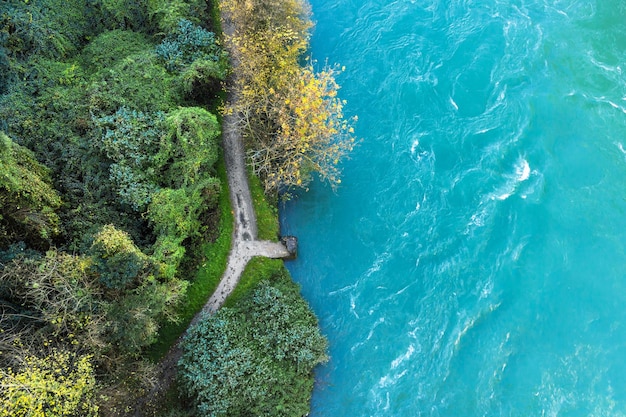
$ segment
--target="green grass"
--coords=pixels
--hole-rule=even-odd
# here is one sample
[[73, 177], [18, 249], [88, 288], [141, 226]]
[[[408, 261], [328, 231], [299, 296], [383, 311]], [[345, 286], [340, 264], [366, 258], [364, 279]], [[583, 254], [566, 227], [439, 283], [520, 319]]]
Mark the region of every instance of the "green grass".
[[257, 286], [260, 281], [267, 280], [271, 280], [277, 273], [281, 273], [284, 267], [282, 260], [259, 257], [254, 257], [247, 265], [242, 275], [238, 284], [232, 293], [229, 295], [224, 304], [225, 307], [232, 307], [243, 297]]
[[222, 183], [222, 191], [220, 196], [219, 207], [220, 213], [219, 236], [214, 243], [205, 243], [201, 249], [206, 260], [198, 267], [195, 279], [191, 282], [178, 310], [179, 319], [177, 323], [166, 323], [160, 328], [158, 341], [149, 348], [147, 355], [150, 359], [157, 361], [162, 358], [185, 330], [195, 315], [200, 310], [217, 287], [226, 267], [232, 239], [233, 229], [233, 216], [231, 208], [224, 160], [222, 156], [217, 165], [218, 176]]
[[264, 193], [263, 187], [259, 178], [250, 172], [248, 172], [248, 180], [254, 208], [257, 217], [258, 239], [263, 240], [277, 241], [280, 233], [278, 218], [278, 212], [276, 206], [270, 203], [267, 199]]

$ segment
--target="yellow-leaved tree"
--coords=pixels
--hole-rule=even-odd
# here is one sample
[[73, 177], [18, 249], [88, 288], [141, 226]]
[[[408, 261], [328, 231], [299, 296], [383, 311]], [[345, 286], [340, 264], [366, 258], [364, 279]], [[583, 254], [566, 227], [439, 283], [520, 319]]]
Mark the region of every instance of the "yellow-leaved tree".
[[353, 148], [355, 142], [353, 125], [357, 117], [345, 118], [343, 111], [344, 102], [339, 98], [336, 77], [341, 70], [327, 65], [317, 72], [313, 61], [301, 59], [308, 47], [308, 34], [311, 24], [306, 3], [298, 0], [226, 0], [223, 4], [233, 23], [234, 31], [227, 39], [234, 53], [237, 99], [229, 110], [238, 115], [248, 150], [247, 154], [254, 171], [263, 179], [266, 192], [287, 191], [294, 187], [306, 187], [314, 172], [334, 188], [341, 182], [339, 163]]
[[0, 390], [3, 394], [0, 398], [0, 417], [46, 417], [79, 416], [89, 417], [98, 415], [98, 408], [95, 404], [95, 380], [93, 370], [89, 356], [81, 356], [61, 351], [53, 351], [49, 356], [42, 358], [31, 356], [25, 357], [19, 370], [6, 369], [0, 370]]

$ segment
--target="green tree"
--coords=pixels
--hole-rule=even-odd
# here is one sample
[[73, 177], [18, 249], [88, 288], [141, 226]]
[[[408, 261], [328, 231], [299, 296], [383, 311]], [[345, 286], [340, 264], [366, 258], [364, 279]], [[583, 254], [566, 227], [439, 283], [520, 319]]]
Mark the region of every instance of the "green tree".
[[117, 29], [101, 33], [85, 46], [80, 55], [80, 60], [84, 67], [94, 73], [105, 68], [110, 68], [121, 62], [126, 58], [152, 49], [152, 45], [143, 33], [126, 30]]
[[161, 143], [159, 151], [155, 157], [158, 165], [166, 169], [165, 184], [174, 188], [193, 185], [213, 174], [214, 166], [218, 158], [218, 141], [220, 133], [220, 126], [216, 116], [199, 107], [182, 107], [169, 113], [165, 120], [168, 132]]
[[117, 229], [112, 225], [105, 225], [96, 235], [90, 251], [93, 261], [93, 268], [99, 275], [101, 283], [110, 289], [123, 290], [139, 283], [143, 277], [149, 272], [149, 261], [147, 256], [140, 251], [132, 241], [129, 235], [123, 231]]
[[22, 253], [5, 263], [0, 271], [0, 302], [4, 306], [0, 318], [0, 363], [4, 366], [17, 366], [25, 354], [40, 355], [45, 354], [50, 347], [65, 348], [70, 346], [72, 351], [78, 346], [88, 352], [101, 352], [106, 350], [107, 343], [104, 337], [107, 301], [103, 299], [103, 292], [98, 283], [97, 276], [91, 272], [91, 261], [89, 257], [68, 255], [62, 252], [50, 250], [43, 257], [29, 256]]
[[153, 275], [148, 275], [139, 286], [128, 291], [120, 297], [111, 302], [107, 314], [107, 339], [118, 352], [128, 355], [132, 358], [138, 358], [143, 349], [155, 342], [158, 336], [159, 324], [164, 321], [177, 321], [176, 308], [187, 288], [187, 281], [172, 279], [164, 281], [157, 280]]
[[35, 55], [53, 58], [64, 58], [74, 53], [80, 48], [89, 29], [86, 5], [84, 1], [78, 0], [33, 0], [29, 1], [17, 0], [4, 0], [2, 10], [0, 14], [0, 33], [6, 37], [5, 44], [10, 56], [22, 59]]
[[298, 289], [283, 272], [273, 276], [274, 283], [263, 282], [233, 307], [220, 309], [215, 315], [207, 317], [189, 330], [183, 342], [183, 355], [179, 363], [179, 374], [184, 391], [194, 400], [199, 414], [206, 416], [245, 416], [252, 415], [275, 416], [302, 416], [308, 412], [310, 392], [312, 388], [312, 368], [326, 360], [326, 340], [320, 335], [316, 320], [305, 301], [300, 297]]
[[155, 26], [163, 33], [171, 33], [175, 32], [179, 24], [182, 19], [190, 20], [197, 24], [202, 21], [206, 21], [205, 17], [206, 9], [206, 2], [199, 0], [148, 0], [147, 5], [149, 15]]
[[99, 26], [110, 29], [139, 30], [146, 27], [148, 16], [145, 1], [141, 0], [94, 0], [91, 5], [93, 9], [92, 14]]
[[111, 67], [104, 67], [94, 75], [93, 80], [87, 89], [90, 111], [96, 115], [109, 115], [114, 113], [121, 107], [144, 112], [157, 111], [166, 111], [178, 105], [179, 99], [174, 88], [174, 76], [163, 67], [155, 53], [151, 51], [146, 51], [138, 54], [127, 56]]
[[49, 170], [37, 162], [29, 150], [15, 143], [4, 133], [0, 131], [0, 247], [6, 247], [12, 241], [24, 240], [39, 247], [59, 232], [59, 219], [55, 212], [61, 204], [61, 199], [50, 183]]
[[222, 81], [226, 79], [227, 73], [227, 65], [223, 62], [217, 62], [210, 60], [196, 60], [190, 65], [182, 70], [176, 81], [178, 87], [186, 100], [203, 105], [208, 105], [212, 103], [222, 89]]
[[186, 291], [187, 283], [164, 273], [167, 267], [161, 262], [142, 253], [135, 245], [127, 234], [111, 225], [103, 227], [95, 237], [91, 250], [93, 261], [93, 269], [98, 273], [100, 282], [110, 291], [105, 291], [107, 321], [105, 325], [107, 340], [113, 345], [115, 350], [134, 356], [140, 353], [141, 349], [151, 344], [156, 340], [160, 321], [164, 319], [172, 321], [176, 320], [175, 310], [178, 302]]
[[206, 60], [216, 62], [223, 61], [225, 56], [223, 51], [216, 42], [215, 34], [197, 25], [186, 19], [181, 19], [178, 24], [175, 32], [168, 34], [164, 40], [156, 48], [156, 53], [161, 59], [168, 70], [173, 72], [178, 71], [195, 61], [200, 60]]
[[154, 158], [158, 151], [162, 138], [165, 134], [164, 125], [164, 114], [160, 112], [146, 113], [122, 107], [113, 115], [93, 119], [94, 123], [103, 131], [97, 144], [104, 153], [112, 162], [109, 168], [111, 181], [115, 184], [119, 196], [123, 202], [129, 205], [136, 211], [143, 212], [151, 200], [152, 194], [158, 191], [157, 177], [160, 167], [155, 164]]

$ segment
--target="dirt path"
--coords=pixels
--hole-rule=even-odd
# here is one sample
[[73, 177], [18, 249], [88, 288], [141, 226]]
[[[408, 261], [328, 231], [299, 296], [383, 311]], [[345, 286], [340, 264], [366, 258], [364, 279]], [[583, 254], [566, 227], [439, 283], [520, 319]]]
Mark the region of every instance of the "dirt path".
[[[200, 313], [192, 320], [194, 325], [203, 313], [215, 313], [235, 287], [247, 263], [255, 256], [263, 256], [271, 258], [287, 258], [290, 254], [282, 243], [257, 240], [257, 223], [248, 182], [243, 139], [239, 128], [238, 117], [234, 112], [227, 112], [223, 119], [222, 130], [222, 141], [226, 166], [231, 204], [235, 220], [235, 224], [231, 249], [226, 270], [217, 289], [207, 302]], [[226, 84], [231, 87], [235, 86], [234, 78], [237, 74], [238, 54], [233, 45], [227, 43], [226, 48], [231, 58], [231, 77]], [[234, 27], [229, 17], [222, 13], [222, 26], [226, 39], [234, 34]], [[227, 106], [232, 106], [238, 99], [238, 92], [231, 88], [227, 92]]]
[[[257, 240], [257, 223], [248, 182], [245, 160], [245, 150], [236, 114], [226, 114], [222, 126], [223, 131], [222, 139], [231, 204], [234, 215], [234, 228], [231, 248], [226, 269], [217, 288], [198, 314], [193, 319], [190, 326], [194, 325], [207, 314], [213, 314], [219, 309], [236, 286], [247, 264], [253, 257], [260, 256], [271, 258], [286, 258], [291, 255], [282, 243]], [[181, 356], [180, 338], [158, 365], [158, 386], [146, 395], [137, 408], [134, 416], [151, 415], [150, 410], [169, 388], [175, 377], [177, 363]], [[231, 77], [227, 82], [227, 86], [235, 86], [232, 77], [236, 76], [237, 60], [237, 52], [227, 45], [231, 59], [232, 73]], [[230, 36], [235, 31], [231, 21], [222, 14], [222, 25], [225, 36]], [[230, 106], [237, 101], [237, 92], [231, 88], [227, 93], [227, 102]]]

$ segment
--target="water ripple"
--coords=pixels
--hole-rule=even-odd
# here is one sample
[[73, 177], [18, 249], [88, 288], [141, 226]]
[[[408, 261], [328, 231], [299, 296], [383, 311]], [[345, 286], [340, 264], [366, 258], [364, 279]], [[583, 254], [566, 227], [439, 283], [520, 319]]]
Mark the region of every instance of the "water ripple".
[[289, 266], [318, 315], [331, 343], [331, 362], [319, 371], [311, 416], [621, 416], [626, 412], [625, 354], [626, 284], [622, 274], [626, 259], [626, 76], [623, 66], [626, 61], [626, 4], [617, 0], [387, 0], [372, 2], [313, 0], [313, 9], [318, 22], [313, 39], [313, 54], [348, 67], [340, 80], [348, 111], [360, 114], [356, 133], [364, 139], [344, 167], [345, 178], [336, 194], [318, 184], [285, 210], [290, 230], [303, 242], [300, 258]]

